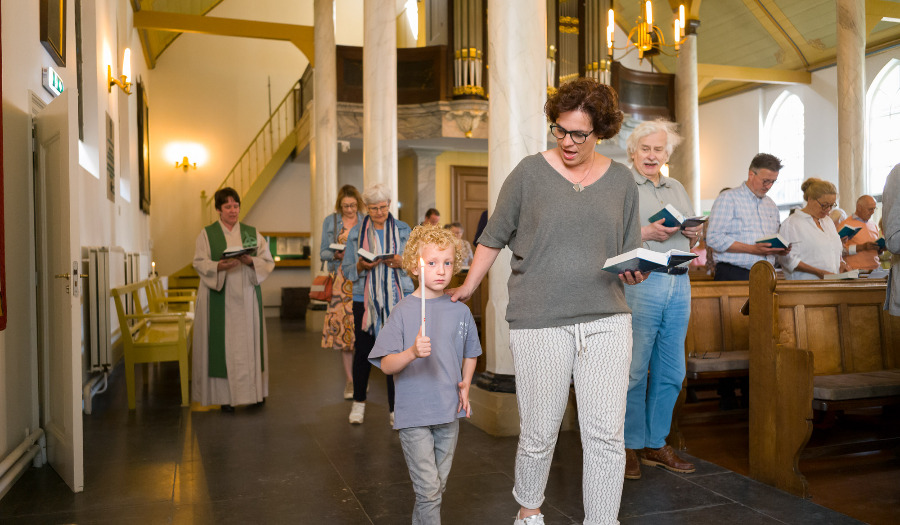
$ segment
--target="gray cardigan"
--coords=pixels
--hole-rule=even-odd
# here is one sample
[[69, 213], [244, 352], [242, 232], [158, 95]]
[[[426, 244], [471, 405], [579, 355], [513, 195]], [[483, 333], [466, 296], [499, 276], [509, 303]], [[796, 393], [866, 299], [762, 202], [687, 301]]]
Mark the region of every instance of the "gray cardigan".
[[552, 167], [540, 153], [524, 158], [503, 183], [496, 206], [478, 243], [494, 248], [509, 246], [512, 252], [510, 277], [508, 282], [509, 296], [506, 318], [512, 329], [530, 329], [562, 326], [592, 321], [618, 313], [631, 313], [624, 298], [623, 285], [616, 275], [601, 270], [606, 259], [641, 246], [638, 191], [630, 169], [615, 161], [601, 178], [580, 192], [574, 191], [573, 185]]

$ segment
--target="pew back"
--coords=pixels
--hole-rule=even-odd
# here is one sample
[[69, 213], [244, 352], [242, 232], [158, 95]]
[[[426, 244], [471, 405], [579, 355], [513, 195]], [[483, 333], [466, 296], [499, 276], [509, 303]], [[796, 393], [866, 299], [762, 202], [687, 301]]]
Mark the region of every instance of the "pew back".
[[[900, 363], [900, 318], [890, 317], [882, 309], [886, 286], [885, 280], [831, 281], [777, 281], [772, 265], [765, 261], [755, 264], [751, 271], [750, 292], [750, 378], [749, 453], [751, 477], [802, 497], [809, 497], [808, 484], [799, 469], [799, 458], [812, 433], [813, 404], [815, 376], [832, 376], [893, 369]], [[884, 398], [858, 399], [871, 407], [884, 404]], [[877, 449], [854, 446], [855, 451]], [[893, 440], [876, 440], [885, 443]]]

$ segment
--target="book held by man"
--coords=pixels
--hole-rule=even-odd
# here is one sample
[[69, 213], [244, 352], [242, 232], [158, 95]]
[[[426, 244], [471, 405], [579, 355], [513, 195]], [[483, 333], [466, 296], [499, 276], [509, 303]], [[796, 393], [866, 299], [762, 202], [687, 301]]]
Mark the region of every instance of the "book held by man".
[[886, 241], [884, 237], [880, 237], [874, 242], [882, 249], [886, 249]]
[[767, 243], [769, 244], [771, 248], [787, 249], [793, 243], [789, 243], [786, 239], [778, 234], [774, 234], [772, 235], [768, 235], [755, 241], [756, 244]]
[[851, 238], [857, 234], [862, 228], [858, 227], [853, 227], [848, 225], [844, 225], [838, 233], [841, 240]]
[[334, 251], [344, 251], [346, 247], [346, 245], [345, 244], [337, 243], [331, 243], [328, 248]]
[[375, 262], [380, 260], [384, 260], [393, 258], [394, 254], [376, 254], [362, 248], [358, 248], [358, 255], [369, 262]]
[[664, 272], [669, 269], [683, 264], [697, 257], [697, 254], [673, 249], [666, 252], [658, 252], [644, 248], [637, 248], [628, 252], [607, 259], [602, 269], [611, 273], [619, 274], [627, 271], [654, 272]]
[[678, 226], [682, 229], [699, 225], [704, 223], [709, 218], [705, 216], [700, 216], [686, 217], [682, 214], [671, 204], [667, 205], [649, 218], [649, 223], [654, 223], [664, 218], [663, 226], [668, 227], [674, 227]]

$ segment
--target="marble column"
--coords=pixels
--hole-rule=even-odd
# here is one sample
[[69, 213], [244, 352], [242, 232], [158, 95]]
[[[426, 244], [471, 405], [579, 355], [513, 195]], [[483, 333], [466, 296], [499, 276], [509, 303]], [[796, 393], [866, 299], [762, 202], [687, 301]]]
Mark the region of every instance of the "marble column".
[[398, 171], [397, 106], [397, 79], [396, 16], [395, 2], [386, 2], [382, 0], [364, 0], [363, 81], [363, 156], [364, 184], [366, 188], [377, 183], [384, 183], [392, 190], [391, 211], [396, 217], [398, 196], [397, 179]]
[[671, 175], [683, 185], [694, 206], [694, 213], [700, 213], [700, 159], [697, 56], [697, 34], [687, 34], [680, 49], [676, 62], [675, 92], [676, 120], [683, 141], [673, 154], [671, 161]]
[[[424, 219], [425, 214], [428, 209], [436, 207], [436, 158], [443, 151], [439, 150], [420, 149], [416, 148], [415, 151], [417, 159], [417, 215], [418, 219]], [[442, 215], [442, 222], [446, 223], [450, 222], [451, 210], [439, 210]]]
[[[526, 156], [545, 150], [547, 146], [547, 122], [542, 110], [546, 99], [546, 6], [544, 0], [525, 0], [514, 2], [503, 0], [488, 0], [489, 65], [489, 141], [488, 212], [492, 214], [503, 182], [515, 166]], [[486, 370], [494, 374], [513, 375], [514, 369], [509, 344], [509, 327], [505, 319], [508, 296], [507, 282], [510, 275], [510, 251], [504, 248], [489, 273], [489, 301], [486, 312]]]
[[321, 227], [325, 218], [334, 211], [333, 207], [337, 197], [337, 142], [336, 55], [333, 10], [334, 0], [314, 0], [315, 33], [314, 38], [314, 84], [313, 115], [311, 130], [310, 159], [311, 205], [311, 270], [314, 275], [321, 273], [319, 255]]
[[857, 0], [837, 0], [837, 48], [838, 116], [838, 181], [839, 203], [846, 210], [851, 210], [864, 189], [863, 157], [864, 153], [865, 65], [864, 61], [866, 29], [864, 3]]

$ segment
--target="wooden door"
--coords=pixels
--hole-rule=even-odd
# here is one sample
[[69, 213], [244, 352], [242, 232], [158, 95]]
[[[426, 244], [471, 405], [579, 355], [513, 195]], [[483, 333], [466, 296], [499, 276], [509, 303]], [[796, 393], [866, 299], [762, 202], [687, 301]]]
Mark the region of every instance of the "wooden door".
[[81, 338], [81, 257], [77, 187], [70, 188], [70, 180], [78, 180], [76, 121], [68, 117], [77, 114], [76, 95], [66, 90], [35, 117], [36, 155], [35, 180], [35, 206], [38, 324], [42, 398], [41, 403], [42, 425], [47, 436], [48, 459], [50, 464], [75, 493], [84, 489], [81, 385], [82, 381]]
[[[463, 238], [473, 244], [479, 220], [483, 212], [487, 210], [488, 198], [487, 167], [457, 166], [451, 166], [451, 181], [452, 193], [451, 198], [452, 222], [460, 222], [464, 228]], [[487, 296], [487, 277], [482, 283], [467, 303], [471, 310], [479, 330], [479, 336], [483, 349], [485, 345], [484, 314], [484, 308]], [[485, 370], [485, 357], [484, 353], [478, 359], [476, 370], [479, 374]]]
[[452, 189], [451, 202], [452, 213], [451, 222], [461, 222], [464, 230], [464, 238], [474, 244], [474, 237], [481, 214], [487, 210], [488, 196], [487, 167], [457, 166], [451, 166], [451, 185]]

